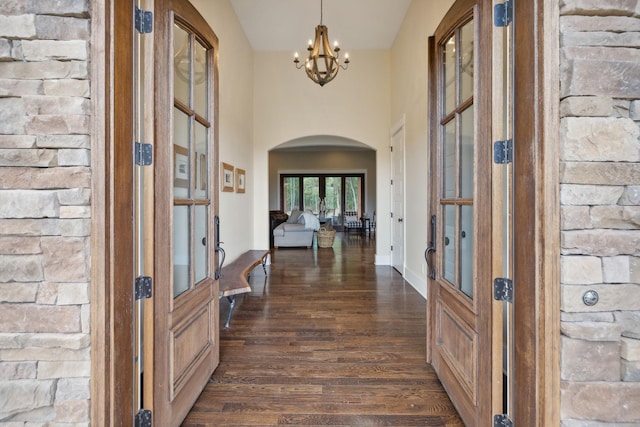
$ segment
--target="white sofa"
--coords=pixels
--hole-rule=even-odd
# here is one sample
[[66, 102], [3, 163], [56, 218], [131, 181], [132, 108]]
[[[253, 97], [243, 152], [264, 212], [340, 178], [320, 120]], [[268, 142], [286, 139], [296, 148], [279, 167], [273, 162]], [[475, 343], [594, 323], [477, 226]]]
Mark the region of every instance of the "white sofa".
[[319, 230], [319, 223], [317, 218], [310, 212], [304, 212], [297, 210], [293, 210], [286, 222], [279, 225], [273, 230], [274, 244], [274, 248], [283, 247], [305, 247], [310, 248], [313, 243], [314, 231]]

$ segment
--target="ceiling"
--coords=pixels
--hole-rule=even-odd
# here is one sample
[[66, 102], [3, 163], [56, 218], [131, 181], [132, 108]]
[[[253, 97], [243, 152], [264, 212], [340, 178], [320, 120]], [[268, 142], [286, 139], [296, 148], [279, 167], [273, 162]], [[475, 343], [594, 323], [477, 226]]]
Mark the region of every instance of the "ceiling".
[[[301, 53], [306, 50], [308, 40], [313, 38], [315, 27], [320, 24], [320, 10], [321, 0], [230, 0], [253, 49], [257, 51], [296, 51]], [[411, 0], [323, 0], [323, 24], [327, 26], [331, 43], [337, 40], [344, 52], [373, 49], [390, 49], [401, 25]]]

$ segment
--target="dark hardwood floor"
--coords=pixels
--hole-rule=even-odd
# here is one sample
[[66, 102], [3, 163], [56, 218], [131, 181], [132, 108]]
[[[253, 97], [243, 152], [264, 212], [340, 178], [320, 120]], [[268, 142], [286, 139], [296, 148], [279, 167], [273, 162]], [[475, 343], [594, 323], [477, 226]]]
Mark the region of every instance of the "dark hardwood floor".
[[[295, 249], [280, 248], [272, 252], [272, 261], [266, 278], [261, 268], [255, 269], [250, 280], [254, 292], [238, 297], [230, 328], [222, 330], [220, 340], [220, 364], [182, 426], [273, 426], [277, 425], [320, 426], [463, 426], [461, 421], [431, 367], [425, 363], [425, 300], [389, 266], [374, 266], [375, 242], [371, 237], [338, 232], [333, 248]], [[228, 304], [225, 298], [220, 302], [222, 318], [227, 314]]]

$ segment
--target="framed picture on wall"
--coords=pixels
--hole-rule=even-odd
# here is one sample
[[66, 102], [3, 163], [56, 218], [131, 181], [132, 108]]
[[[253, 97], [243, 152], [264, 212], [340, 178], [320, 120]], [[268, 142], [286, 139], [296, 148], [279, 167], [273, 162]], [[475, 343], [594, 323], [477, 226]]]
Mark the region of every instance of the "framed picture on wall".
[[207, 189], [207, 159], [206, 154], [200, 154], [199, 156], [200, 162], [199, 160], [200, 176], [200, 190], [204, 190], [205, 192]]
[[174, 144], [174, 187], [188, 188], [189, 184], [189, 166], [188, 149], [179, 145]]
[[234, 192], [234, 166], [231, 165], [224, 162], [222, 162], [222, 192]]
[[245, 193], [246, 177], [246, 173], [244, 169], [236, 168], [236, 192], [239, 193]]

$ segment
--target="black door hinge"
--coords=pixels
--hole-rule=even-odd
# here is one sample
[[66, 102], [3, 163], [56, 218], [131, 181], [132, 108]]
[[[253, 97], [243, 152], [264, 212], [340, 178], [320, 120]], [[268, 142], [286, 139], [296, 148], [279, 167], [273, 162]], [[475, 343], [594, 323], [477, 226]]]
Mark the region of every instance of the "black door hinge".
[[151, 298], [152, 294], [152, 278], [148, 276], [140, 276], [135, 279], [135, 300], [146, 299]]
[[511, 279], [505, 278], [495, 278], [494, 281], [494, 300], [500, 301], [513, 302], [513, 283]]
[[135, 164], [139, 166], [147, 166], [152, 164], [153, 156], [153, 148], [152, 144], [135, 142]]
[[140, 409], [138, 413], [136, 414], [135, 419], [135, 427], [152, 427], [152, 412], [149, 410], [144, 409]]
[[513, 424], [506, 414], [501, 414], [497, 415], [494, 415], [494, 424], [493, 422], [494, 427], [513, 427]]
[[139, 33], [144, 34], [151, 33], [153, 30], [153, 12], [143, 10], [136, 7], [135, 10], [135, 28]]
[[499, 141], [494, 142], [494, 163], [499, 164], [507, 164], [513, 162], [513, 142], [510, 138], [509, 140]]
[[507, 0], [503, 3], [497, 4], [494, 7], [494, 27], [506, 27], [512, 22], [513, 18], [513, 9], [511, 0]]

